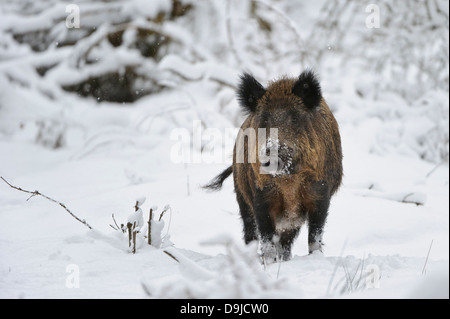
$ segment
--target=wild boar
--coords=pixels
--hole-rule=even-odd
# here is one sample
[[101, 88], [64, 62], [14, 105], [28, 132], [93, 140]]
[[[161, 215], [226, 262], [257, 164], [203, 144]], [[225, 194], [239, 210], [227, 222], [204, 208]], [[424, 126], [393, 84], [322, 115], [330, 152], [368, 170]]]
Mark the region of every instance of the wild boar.
[[260, 240], [262, 256], [267, 263], [277, 260], [287, 260], [291, 258], [291, 247], [303, 224], [308, 223], [308, 238], [309, 252], [322, 251], [322, 238], [331, 198], [341, 185], [343, 174], [341, 141], [338, 124], [323, 97], [317, 77], [312, 71], [306, 70], [297, 78], [284, 78], [271, 82], [266, 89], [251, 74], [242, 74], [237, 93], [238, 102], [248, 115], [241, 127], [236, 140], [233, 157], [233, 164], [220, 174], [209, 184], [204, 187], [211, 190], [219, 190], [226, 178], [233, 174], [235, 192], [243, 223], [245, 243]]

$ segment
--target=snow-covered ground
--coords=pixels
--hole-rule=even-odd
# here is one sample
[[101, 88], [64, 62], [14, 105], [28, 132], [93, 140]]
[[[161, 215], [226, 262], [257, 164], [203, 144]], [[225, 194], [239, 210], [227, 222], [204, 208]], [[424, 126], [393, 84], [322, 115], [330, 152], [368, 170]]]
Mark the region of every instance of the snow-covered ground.
[[[235, 83], [241, 69], [202, 63], [189, 69], [181, 60], [170, 56], [158, 66], [161, 71], [175, 67], [188, 76], [198, 72], [198, 78], [161, 93], [144, 97], [129, 105], [101, 102], [68, 93], [30, 73], [26, 57], [16, 63], [9, 58], [0, 62], [0, 175], [13, 185], [29, 191], [35, 190], [65, 204], [67, 208], [90, 225], [90, 229], [70, 216], [61, 206], [44, 198], [15, 190], [0, 180], [0, 298], [9, 298], [366, 298], [449, 298], [449, 161], [439, 163], [421, 159], [420, 155], [434, 140], [443, 136], [429, 134], [435, 122], [448, 123], [448, 91], [437, 90], [417, 101], [409, 102], [398, 95], [389, 92], [373, 99], [361, 93], [371, 89], [359, 79], [359, 70], [354, 67], [342, 72], [333, 68], [321, 74], [323, 93], [333, 110], [340, 126], [343, 145], [345, 175], [343, 185], [332, 201], [324, 236], [324, 253], [308, 255], [305, 227], [294, 245], [292, 260], [264, 266], [259, 264], [255, 247], [245, 247], [242, 238], [242, 227], [231, 178], [226, 181], [222, 192], [208, 193], [200, 188], [231, 163], [232, 132], [244, 118], [239, 112], [233, 89], [203, 78], [205, 72], [224, 83]], [[167, 204], [171, 208], [163, 215], [162, 248], [150, 246], [139, 236], [135, 255], [128, 248], [128, 235], [113, 229], [113, 214], [118, 224], [126, 223], [138, 198], [147, 198], [141, 208], [147, 221], [151, 206], [157, 218]], [[195, 147], [190, 148], [190, 161], [178, 164], [174, 158], [180, 130], [194, 135], [199, 132], [199, 120], [221, 133], [223, 138], [208, 145], [221, 154], [217, 163], [207, 163]], [[443, 134], [447, 141], [444, 147], [448, 151], [448, 128]], [[63, 147], [52, 149], [59, 137]], [[44, 54], [35, 58], [51, 58]]]
[[[157, 103], [159, 99], [147, 98], [135, 108], [124, 110], [107, 106], [96, 109], [98, 118], [109, 116], [121, 122], [114, 128], [101, 127], [90, 139], [96, 148], [86, 142], [81, 149], [72, 148], [49, 150], [35, 144], [27, 132], [17, 133], [13, 137], [2, 135], [1, 142], [0, 175], [16, 186], [32, 191], [36, 190], [65, 204], [75, 214], [89, 223], [94, 229], [90, 230], [74, 219], [58, 205], [40, 197], [34, 197], [27, 201], [29, 195], [10, 188], [6, 183], [0, 183], [0, 228], [1, 298], [25, 297], [66, 298], [89, 297], [134, 298], [147, 296], [141, 285], [152, 286], [156, 296], [177, 297], [237, 296], [228, 285], [220, 285], [222, 272], [230, 268], [226, 246], [201, 244], [221, 236], [232, 239], [242, 249], [241, 224], [230, 178], [220, 193], [205, 193], [199, 186], [206, 183], [228, 164], [174, 164], [170, 159], [170, 151], [177, 142], [166, 137], [152, 147], [153, 136], [136, 131], [130, 133], [129, 139], [137, 144], [132, 146], [122, 146], [122, 141], [110, 136], [122, 125], [133, 121], [141, 106]], [[294, 258], [290, 261], [258, 268], [269, 282], [287, 282], [296, 288], [284, 289], [282, 284], [266, 292], [262, 287], [239, 297], [266, 296], [306, 297], [345, 296], [354, 289], [359, 297], [397, 297], [448, 296], [449, 223], [448, 164], [439, 166], [411, 157], [396, 155], [372, 155], [357, 145], [362, 136], [354, 136], [353, 127], [342, 126], [345, 175], [344, 185], [332, 202], [324, 239], [326, 244], [324, 255], [307, 256], [307, 241], [304, 229], [293, 248]], [[134, 255], [129, 252], [127, 237], [111, 228], [113, 213], [118, 223], [126, 223], [128, 215], [134, 211], [135, 200], [144, 195], [147, 199], [142, 207], [146, 220], [150, 207], [158, 206], [157, 215], [167, 203], [172, 209], [163, 218], [174, 249], [189, 261], [178, 263], [160, 250], [143, 244]], [[367, 289], [365, 281], [359, 279], [374, 264], [379, 270], [379, 288]], [[73, 288], [65, 282], [72, 275], [71, 264], [79, 268], [79, 288]], [[106, 147], [100, 145], [103, 131], [104, 138], [114, 138]], [[192, 270], [198, 268], [210, 274], [205, 277]], [[248, 285], [246, 276], [234, 285]], [[83, 115], [84, 107], [80, 109], [73, 112]], [[402, 201], [416, 201], [422, 205]], [[431, 252], [425, 262], [432, 241]], [[163, 289], [168, 284], [173, 290]]]

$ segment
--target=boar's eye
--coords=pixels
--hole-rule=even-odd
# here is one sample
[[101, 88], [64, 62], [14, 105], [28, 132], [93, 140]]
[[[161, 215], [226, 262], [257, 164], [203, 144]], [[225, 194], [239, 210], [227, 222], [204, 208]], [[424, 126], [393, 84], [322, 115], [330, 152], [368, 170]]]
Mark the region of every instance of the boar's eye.
[[245, 72], [240, 78], [241, 81], [238, 87], [237, 96], [239, 103], [245, 112], [250, 113], [255, 112], [258, 102], [262, 97], [266, 91], [266, 89], [251, 75]]
[[310, 70], [302, 72], [298, 79], [295, 83], [293, 87], [292, 92], [297, 96], [302, 99], [303, 103], [307, 109], [313, 109], [320, 105], [321, 97], [322, 97], [320, 84], [315, 74]]

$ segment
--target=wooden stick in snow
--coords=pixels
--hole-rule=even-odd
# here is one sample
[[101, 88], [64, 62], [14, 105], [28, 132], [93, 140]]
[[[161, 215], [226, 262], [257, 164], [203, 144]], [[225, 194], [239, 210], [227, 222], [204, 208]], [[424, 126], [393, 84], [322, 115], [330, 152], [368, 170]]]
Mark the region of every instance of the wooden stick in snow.
[[132, 225], [129, 221], [127, 224], [128, 233], [129, 247], [131, 247], [132, 237]]
[[148, 245], [151, 245], [152, 244], [151, 239], [151, 228], [152, 216], [153, 210], [154, 209], [150, 208], [149, 216], [148, 227]]
[[132, 253], [135, 254], [136, 252], [136, 235], [137, 231], [135, 230], [136, 226], [136, 222], [134, 222], [133, 227], [133, 232], [132, 236], [133, 238], [133, 242]]

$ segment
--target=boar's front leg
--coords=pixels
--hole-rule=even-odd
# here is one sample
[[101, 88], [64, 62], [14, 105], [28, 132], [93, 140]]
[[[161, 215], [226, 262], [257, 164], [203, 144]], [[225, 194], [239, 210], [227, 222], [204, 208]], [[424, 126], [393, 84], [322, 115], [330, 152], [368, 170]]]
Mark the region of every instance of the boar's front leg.
[[280, 252], [282, 260], [285, 261], [290, 260], [292, 256], [291, 255], [291, 249], [294, 241], [298, 235], [300, 230], [300, 227], [295, 227], [295, 228], [283, 230], [280, 234], [280, 242], [281, 252]]
[[318, 251], [322, 252], [323, 241], [322, 240], [324, 227], [326, 222], [330, 201], [330, 197], [327, 183], [324, 181], [320, 181], [313, 184], [313, 188], [318, 196], [318, 198], [315, 202], [315, 209], [311, 212], [308, 213], [308, 227], [309, 229], [308, 238], [309, 254], [313, 253], [314, 251]]
[[270, 215], [271, 203], [268, 188], [261, 189], [257, 189], [254, 200], [254, 213], [260, 237], [262, 255], [264, 262], [268, 263], [272, 263], [276, 261], [278, 256], [278, 236], [276, 236], [275, 226], [273, 221]]

